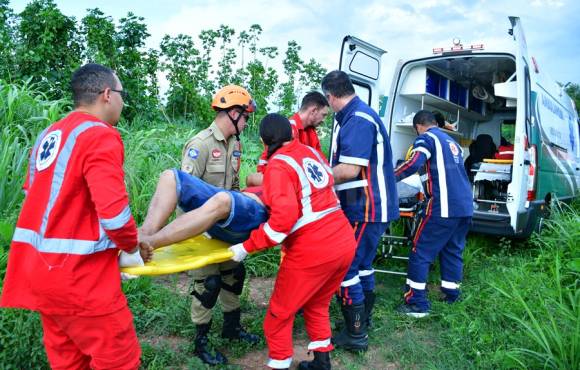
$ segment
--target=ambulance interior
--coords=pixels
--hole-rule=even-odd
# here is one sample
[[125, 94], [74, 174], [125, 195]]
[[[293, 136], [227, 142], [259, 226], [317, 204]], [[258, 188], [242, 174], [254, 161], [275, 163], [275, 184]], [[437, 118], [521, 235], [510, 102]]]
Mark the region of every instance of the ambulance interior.
[[517, 102], [515, 70], [515, 62], [512, 56], [505, 54], [446, 56], [406, 63], [402, 68], [394, 96], [390, 135], [395, 165], [404, 160], [410, 146], [417, 137], [412, 125], [413, 114], [422, 109], [440, 112], [445, 120], [445, 131], [463, 147], [466, 170], [472, 184], [476, 210], [486, 212], [501, 214], [508, 214], [506, 206], [508, 184], [511, 182], [511, 161], [508, 156], [501, 160], [496, 159], [495, 153], [502, 143], [502, 138], [513, 145]]

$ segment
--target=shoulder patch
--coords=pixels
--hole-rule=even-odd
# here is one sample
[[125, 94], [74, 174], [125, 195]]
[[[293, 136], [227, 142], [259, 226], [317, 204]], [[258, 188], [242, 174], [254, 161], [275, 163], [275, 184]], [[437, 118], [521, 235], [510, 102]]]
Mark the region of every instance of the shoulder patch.
[[310, 158], [304, 158], [302, 165], [304, 171], [307, 177], [309, 182], [317, 189], [321, 189], [328, 185], [329, 181], [329, 175], [320, 163]]
[[454, 142], [450, 141], [449, 142], [449, 147], [453, 155], [455, 156], [459, 155], [460, 152], [457, 146]]
[[47, 168], [53, 163], [57, 156], [60, 146], [62, 134], [62, 130], [55, 130], [43, 138], [39, 145], [37, 150], [36, 161], [36, 170], [41, 171]]
[[189, 158], [193, 159], [197, 159], [199, 155], [199, 150], [198, 150], [194, 148], [190, 148], [187, 154]]

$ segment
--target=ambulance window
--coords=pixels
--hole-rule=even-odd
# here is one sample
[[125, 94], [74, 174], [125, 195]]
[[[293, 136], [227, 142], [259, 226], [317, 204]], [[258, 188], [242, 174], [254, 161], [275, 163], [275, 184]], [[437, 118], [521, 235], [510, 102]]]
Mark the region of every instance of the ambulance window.
[[503, 120], [501, 124], [501, 137], [508, 141], [510, 143], [514, 143], [515, 133], [515, 120]]
[[360, 84], [359, 82], [355, 81], [353, 81], [353, 85], [356, 93], [360, 99], [369, 105], [371, 105], [371, 91], [369, 86], [367, 85]]
[[527, 65], [525, 67], [525, 108], [526, 124], [526, 128], [527, 130], [527, 125], [530, 124], [531, 114], [531, 98], [530, 100], [531, 91], [530, 80], [529, 69]]
[[357, 73], [361, 75], [374, 80], [378, 80], [379, 70], [379, 60], [361, 51], [357, 51], [351, 61], [349, 68], [351, 72]]
[[530, 135], [529, 128], [531, 125], [531, 92], [530, 79], [529, 68], [527, 64], [525, 66], [525, 74], [524, 78], [525, 90], [525, 127], [526, 135], [529, 139]]

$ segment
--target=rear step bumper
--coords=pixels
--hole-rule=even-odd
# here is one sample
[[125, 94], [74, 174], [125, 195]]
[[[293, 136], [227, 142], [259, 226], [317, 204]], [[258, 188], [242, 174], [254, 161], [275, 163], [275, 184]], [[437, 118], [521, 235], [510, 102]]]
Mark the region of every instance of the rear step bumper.
[[518, 216], [517, 234], [513, 229], [510, 223], [510, 218], [509, 214], [497, 214], [480, 211], [474, 211], [473, 220], [470, 231], [473, 232], [499, 236], [506, 236], [520, 238], [526, 238], [530, 236], [535, 229], [538, 218], [543, 216], [543, 212], [541, 206], [546, 202], [537, 200], [530, 203], [529, 208]]

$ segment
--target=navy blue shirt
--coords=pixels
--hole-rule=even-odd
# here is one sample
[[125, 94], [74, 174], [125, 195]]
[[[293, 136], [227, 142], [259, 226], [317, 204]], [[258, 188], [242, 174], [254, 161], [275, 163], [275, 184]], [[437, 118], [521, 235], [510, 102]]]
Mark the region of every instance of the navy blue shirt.
[[425, 163], [428, 177], [427, 188], [428, 205], [425, 215], [445, 218], [454, 217], [473, 217], [473, 199], [471, 186], [464, 167], [463, 152], [459, 144], [437, 127], [435, 126], [430, 128], [424, 133], [418, 136], [413, 145], [412, 156], [405, 162], [396, 168], [395, 173], [398, 181], [413, 174]]
[[335, 186], [342, 208], [350, 222], [389, 222], [399, 218], [398, 199], [392, 161], [392, 153], [389, 138], [385, 128], [377, 113], [356, 96], [335, 116], [338, 124], [335, 128], [331, 152], [331, 166], [335, 166], [340, 163], [351, 164], [363, 167], [356, 179], [349, 180], [344, 183]]

